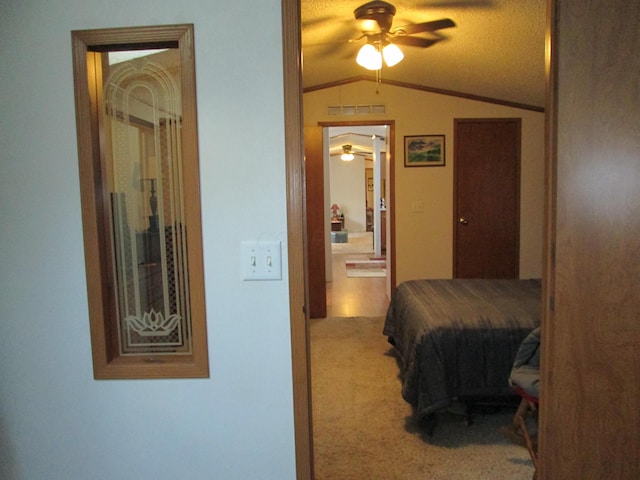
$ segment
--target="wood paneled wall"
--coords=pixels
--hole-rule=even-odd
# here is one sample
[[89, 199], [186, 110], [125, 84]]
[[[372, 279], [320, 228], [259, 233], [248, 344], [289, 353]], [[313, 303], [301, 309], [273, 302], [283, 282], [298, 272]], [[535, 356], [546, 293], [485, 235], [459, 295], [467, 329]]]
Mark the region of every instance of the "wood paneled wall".
[[551, 25], [555, 25], [552, 48], [550, 102], [548, 107], [549, 129], [548, 211], [546, 293], [548, 298], [543, 329], [542, 397], [540, 423], [541, 479], [640, 479], [640, 69], [640, 2], [623, 0], [555, 0]]

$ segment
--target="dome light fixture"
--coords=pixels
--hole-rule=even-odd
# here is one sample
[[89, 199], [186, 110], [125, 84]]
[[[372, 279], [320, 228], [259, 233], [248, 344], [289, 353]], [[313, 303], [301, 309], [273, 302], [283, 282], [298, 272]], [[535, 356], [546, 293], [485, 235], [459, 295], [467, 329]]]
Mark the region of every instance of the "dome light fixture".
[[346, 161], [350, 161], [354, 160], [355, 157], [352, 151], [352, 145], [343, 145], [342, 148], [343, 148], [343, 152], [341, 155], [341, 160]]

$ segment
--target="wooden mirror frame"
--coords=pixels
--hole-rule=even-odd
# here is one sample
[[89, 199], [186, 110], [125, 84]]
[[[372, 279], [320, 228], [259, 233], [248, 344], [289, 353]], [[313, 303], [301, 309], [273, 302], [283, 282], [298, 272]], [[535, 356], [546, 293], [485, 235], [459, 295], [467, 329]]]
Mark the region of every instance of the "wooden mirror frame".
[[[189, 378], [209, 376], [205, 308], [200, 198], [193, 24], [72, 31], [72, 42], [80, 184], [88, 298], [94, 375], [95, 379], [140, 378]], [[189, 287], [187, 291], [191, 321], [190, 350], [188, 354], [147, 353], [136, 355], [121, 355], [117, 342], [117, 318], [111, 248], [112, 229], [109, 225], [109, 201], [103, 163], [103, 147], [99, 121], [99, 94], [102, 87], [102, 56], [103, 52], [167, 47], [178, 48], [181, 66], [180, 87], [182, 110], [180, 130], [183, 176], [184, 223], [189, 227], [189, 237], [186, 246]]]

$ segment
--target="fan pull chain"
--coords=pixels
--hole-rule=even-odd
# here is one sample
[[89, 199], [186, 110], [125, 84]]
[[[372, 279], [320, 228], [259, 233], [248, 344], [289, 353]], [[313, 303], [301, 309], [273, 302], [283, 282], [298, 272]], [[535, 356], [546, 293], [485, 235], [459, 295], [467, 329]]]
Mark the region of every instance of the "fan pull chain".
[[[377, 96], [380, 92], [380, 87], [382, 78], [381, 77], [382, 67], [383, 63], [381, 60], [380, 67], [380, 68], [376, 70], [376, 94]], [[382, 58], [382, 51], [381, 44], [378, 44], [377, 46], [379, 54], [380, 54], [380, 58]]]
[[380, 62], [380, 68], [376, 70], [376, 94], [378, 95], [380, 92], [380, 88], [382, 77], [381, 79], [382, 65], [383, 65], [382, 58], [382, 45], [383, 44], [379, 43], [377, 45], [377, 49], [380, 56], [381, 61]]

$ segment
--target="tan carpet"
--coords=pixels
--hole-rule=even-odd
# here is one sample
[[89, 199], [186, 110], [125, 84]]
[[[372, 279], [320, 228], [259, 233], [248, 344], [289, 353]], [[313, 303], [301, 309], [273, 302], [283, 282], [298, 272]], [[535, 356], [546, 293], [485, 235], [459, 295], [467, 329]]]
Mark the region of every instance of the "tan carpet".
[[513, 412], [483, 413], [477, 414], [472, 425], [468, 427], [465, 417], [453, 411], [439, 416], [436, 429], [431, 438], [413, 421], [411, 407], [401, 397], [397, 363], [390, 346], [382, 334], [383, 318], [354, 317], [311, 320], [311, 335], [312, 400], [314, 428], [314, 449], [316, 480], [395, 480], [457, 480], [462, 479], [485, 480], [531, 480], [533, 468], [527, 451], [506, 441], [499, 431], [500, 426], [510, 424]]

